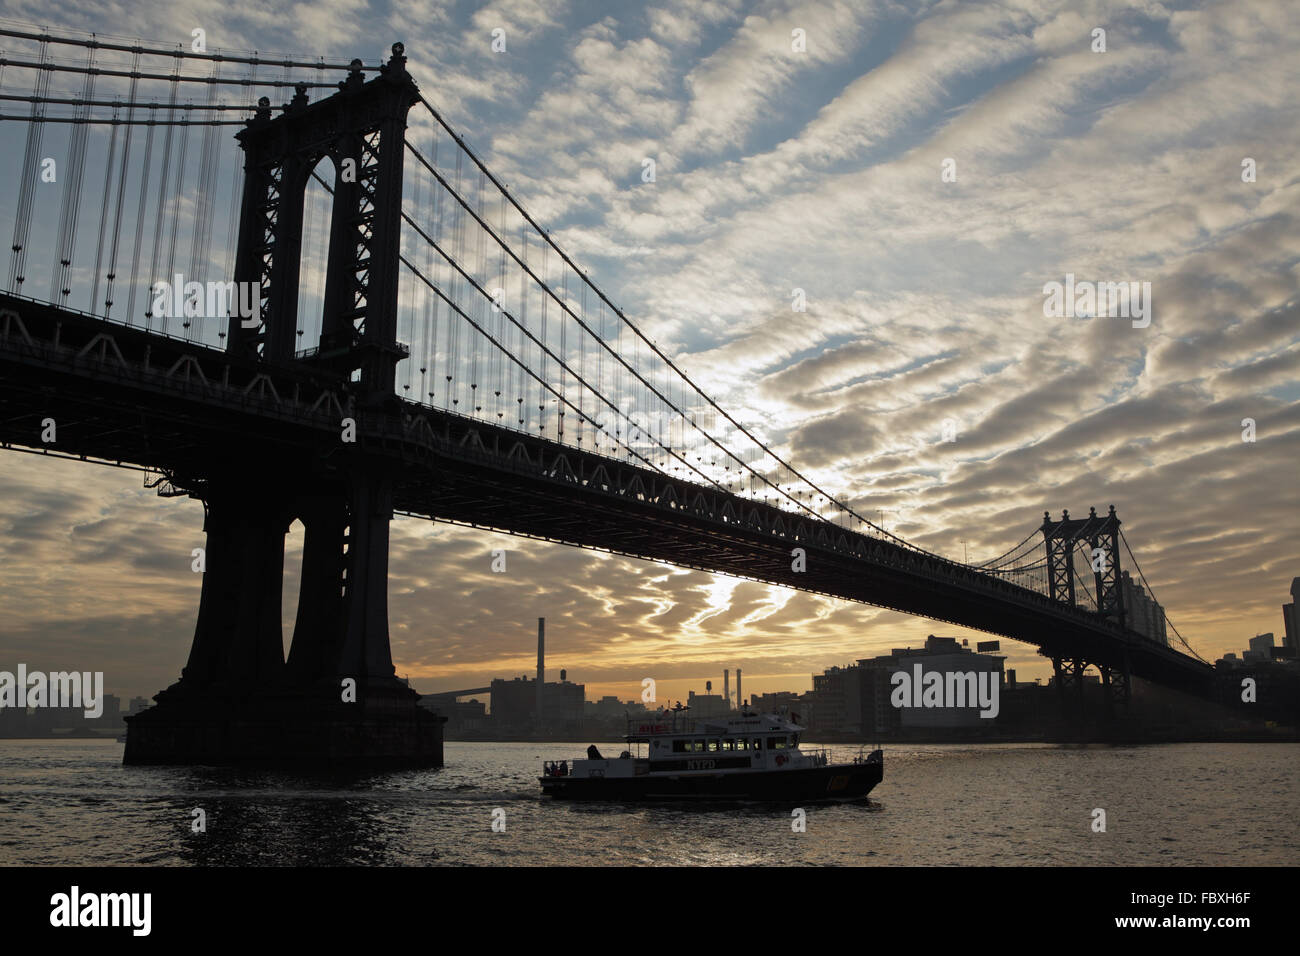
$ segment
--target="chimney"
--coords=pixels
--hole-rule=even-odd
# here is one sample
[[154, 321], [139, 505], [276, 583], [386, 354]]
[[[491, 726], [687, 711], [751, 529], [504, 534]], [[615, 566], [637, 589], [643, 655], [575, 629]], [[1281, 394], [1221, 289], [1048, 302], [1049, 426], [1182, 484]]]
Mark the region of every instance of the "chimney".
[[728, 708], [731, 707], [729, 685], [729, 669], [724, 669], [724, 699]]
[[737, 668], [737, 704], [743, 708], [742, 685], [742, 672], [740, 668]]
[[543, 723], [543, 695], [545, 671], [544, 659], [545, 655], [544, 622], [544, 617], [538, 617], [537, 655], [536, 696], [537, 730], [541, 730]]

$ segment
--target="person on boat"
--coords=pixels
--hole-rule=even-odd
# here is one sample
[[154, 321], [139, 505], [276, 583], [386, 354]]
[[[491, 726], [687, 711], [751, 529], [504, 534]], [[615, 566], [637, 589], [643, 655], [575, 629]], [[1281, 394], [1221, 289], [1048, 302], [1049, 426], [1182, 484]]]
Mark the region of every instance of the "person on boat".
[[561, 760], [560, 762], [558, 774], [560, 776], [567, 776], [568, 774], [567, 760]]

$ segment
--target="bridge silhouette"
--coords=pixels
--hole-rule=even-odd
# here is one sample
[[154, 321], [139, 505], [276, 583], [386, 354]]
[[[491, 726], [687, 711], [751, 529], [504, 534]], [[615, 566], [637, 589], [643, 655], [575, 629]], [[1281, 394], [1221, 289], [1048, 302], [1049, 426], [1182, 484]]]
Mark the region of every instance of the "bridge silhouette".
[[[206, 563], [193, 644], [181, 678], [129, 721], [126, 762], [211, 762], [255, 759], [441, 763], [440, 724], [395, 675], [389, 644], [387, 594], [389, 523], [396, 512], [731, 575], [915, 614], [1027, 642], [1052, 659], [1061, 693], [1081, 692], [1084, 668], [1096, 666], [1111, 699], [1123, 706], [1133, 676], [1212, 698], [1213, 668], [1131, 627], [1120, 572], [1136, 564], [1115, 511], [1045, 520], [1003, 556], [974, 566], [933, 553], [888, 532], [778, 455], [759, 427], [722, 408], [593, 283], [430, 104], [409, 72], [401, 43], [384, 64], [302, 62], [0, 29], [31, 53], [1, 57], [5, 129], [26, 128], [23, 154], [2, 157], [13, 173], [11, 268], [0, 305], [0, 441], [4, 447], [147, 470], [160, 495], [190, 495], [205, 504]], [[285, 533], [296, 518], [306, 530], [297, 614], [287, 659], [280, 624]], [[78, 90], [51, 90], [52, 77], [74, 77]], [[293, 95], [278, 107], [261, 90]], [[31, 91], [7, 92], [18, 75]], [[49, 295], [32, 294], [48, 273]], [[229, 86], [243, 102], [218, 99]]]

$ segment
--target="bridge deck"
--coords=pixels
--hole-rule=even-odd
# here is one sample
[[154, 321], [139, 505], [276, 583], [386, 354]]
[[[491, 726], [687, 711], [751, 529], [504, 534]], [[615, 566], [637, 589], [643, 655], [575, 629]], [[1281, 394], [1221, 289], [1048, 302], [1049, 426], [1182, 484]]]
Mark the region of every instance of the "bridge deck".
[[[301, 363], [279, 366], [237, 360], [223, 351], [0, 294], [0, 444], [41, 449], [42, 419], [53, 418], [58, 426], [56, 449], [67, 454], [158, 469], [200, 493], [205, 476], [218, 472], [258, 476], [287, 474], [344, 476], [358, 464], [385, 469], [393, 479], [397, 511], [756, 580], [911, 613], [1031, 643], [1046, 654], [1120, 667], [1126, 662], [1136, 676], [1200, 693], [1210, 693], [1213, 670], [1199, 661], [1119, 627], [1096, 614], [940, 557], [731, 494], [536, 436], [405, 401], [395, 396], [378, 407], [360, 407], [346, 383]], [[357, 442], [341, 442], [341, 420], [348, 416], [357, 422]], [[796, 546], [806, 551], [806, 571], [793, 571], [791, 553]]]

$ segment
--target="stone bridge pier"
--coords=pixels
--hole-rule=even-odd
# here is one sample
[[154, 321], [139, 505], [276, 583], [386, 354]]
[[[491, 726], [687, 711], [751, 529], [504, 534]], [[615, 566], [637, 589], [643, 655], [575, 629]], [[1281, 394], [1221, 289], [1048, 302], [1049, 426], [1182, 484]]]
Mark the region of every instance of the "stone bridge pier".
[[[125, 764], [274, 762], [337, 765], [442, 765], [442, 718], [418, 704], [419, 695], [396, 677], [391, 658], [387, 613], [388, 531], [392, 513], [390, 482], [385, 477], [357, 470], [342, 480], [291, 483], [311, 490], [276, 495], [245, 475], [230, 474], [205, 480], [190, 493], [204, 501], [206, 542], [204, 577], [193, 644], [179, 680], [156, 696], [157, 705], [129, 718]], [[285, 535], [294, 519], [301, 520], [306, 531], [296, 619], [287, 661], [284, 654], [281, 622]]]

